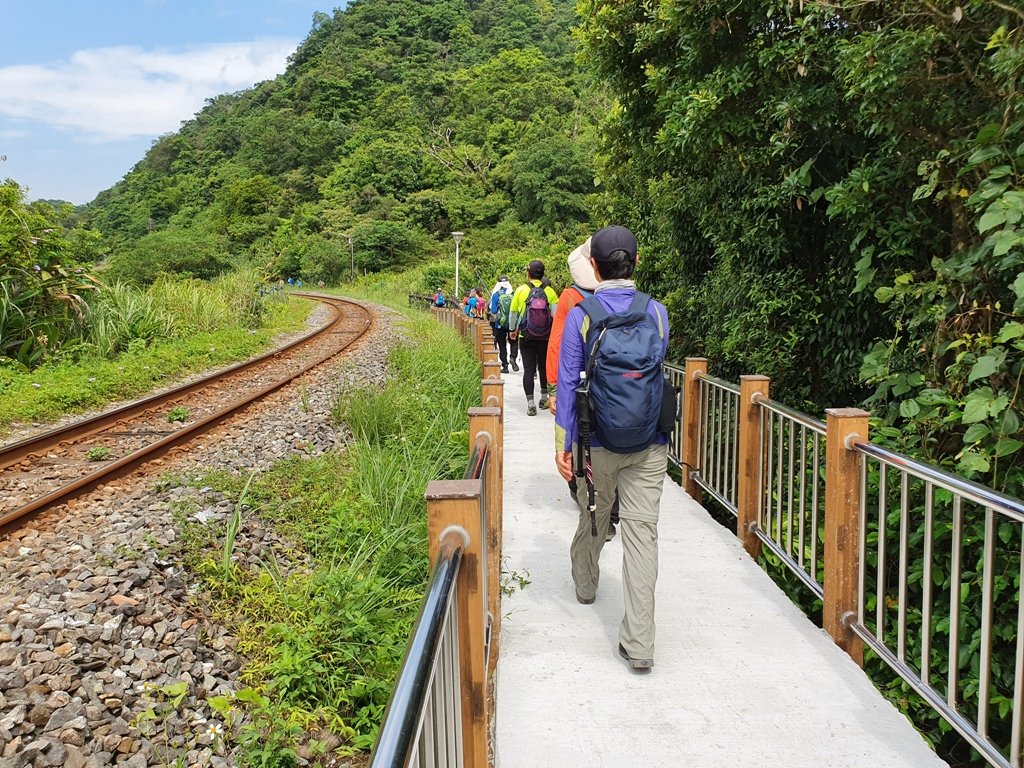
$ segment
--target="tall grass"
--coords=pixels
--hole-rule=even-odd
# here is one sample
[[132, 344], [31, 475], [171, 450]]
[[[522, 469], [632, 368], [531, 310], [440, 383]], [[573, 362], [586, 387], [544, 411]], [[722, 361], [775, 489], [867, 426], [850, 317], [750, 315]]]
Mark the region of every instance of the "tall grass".
[[[227, 583], [221, 581], [213, 549], [206, 572], [226, 619], [236, 623], [242, 650], [253, 660], [244, 677], [265, 686], [271, 706], [287, 712], [286, 719], [329, 725], [353, 749], [367, 749], [373, 743], [427, 578], [425, 486], [430, 480], [461, 477], [468, 457], [467, 408], [479, 400], [479, 372], [469, 352], [453, 331], [432, 322], [418, 321], [407, 330], [412, 342], [390, 353], [390, 379], [384, 388], [368, 381], [366, 387], [342, 393], [333, 413], [356, 437], [345, 453], [283, 463], [251, 485], [248, 497], [277, 528], [303, 544], [312, 565], [283, 579], [274, 568], [237, 574]], [[225, 482], [205, 477], [203, 483]]]
[[191, 334], [214, 331], [234, 326], [256, 328], [266, 314], [265, 301], [258, 291], [264, 282], [256, 270], [243, 270], [225, 275], [211, 282], [162, 276], [147, 288], [118, 283], [97, 294], [90, 306], [86, 319], [85, 340], [102, 356], [111, 357], [129, 348], [133, 342], [148, 343], [155, 339], [168, 337], [179, 338]]
[[137, 396], [182, 375], [238, 361], [266, 349], [278, 333], [300, 329], [312, 306], [297, 299], [282, 301], [260, 293], [261, 281], [257, 272], [251, 271], [205, 283], [195, 280], [163, 279], [146, 289], [115, 284], [91, 297], [79, 340], [48, 356], [43, 363], [31, 371], [0, 356], [0, 436], [13, 423], [50, 420], [68, 413], [104, 405], [113, 400]]

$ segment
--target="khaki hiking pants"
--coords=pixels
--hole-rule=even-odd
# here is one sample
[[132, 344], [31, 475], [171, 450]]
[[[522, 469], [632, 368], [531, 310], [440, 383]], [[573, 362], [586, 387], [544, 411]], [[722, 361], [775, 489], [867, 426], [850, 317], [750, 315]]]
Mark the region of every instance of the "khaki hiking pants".
[[622, 576], [624, 600], [624, 616], [620, 625], [619, 642], [632, 658], [654, 658], [655, 628], [654, 615], [658, 557], [657, 521], [667, 464], [667, 445], [653, 445], [634, 454], [618, 454], [602, 448], [592, 448], [591, 453], [596, 499], [597, 536], [592, 537], [585, 482], [579, 482], [579, 522], [570, 549], [572, 573], [577, 595], [584, 599], [595, 598], [600, 576], [599, 559], [603, 548], [616, 486], [619, 498], [620, 534], [623, 551]]

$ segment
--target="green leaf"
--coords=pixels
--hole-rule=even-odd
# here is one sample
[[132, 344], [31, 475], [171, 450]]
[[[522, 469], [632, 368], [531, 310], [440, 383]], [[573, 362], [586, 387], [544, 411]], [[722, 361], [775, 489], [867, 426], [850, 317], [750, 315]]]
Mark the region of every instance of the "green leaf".
[[986, 457], [974, 452], [967, 452], [962, 457], [958, 465], [958, 470], [965, 473], [972, 472], [988, 472], [990, 468], [990, 462]]
[[986, 144], [996, 137], [1002, 129], [1002, 125], [999, 123], [990, 123], [983, 126], [979, 131], [975, 140], [977, 144]]
[[921, 409], [916, 400], [912, 399], [901, 401], [899, 408], [900, 415], [906, 418], [912, 418], [920, 413]]
[[999, 415], [1002, 411], [1006, 409], [1009, 404], [1009, 400], [1006, 394], [1001, 394], [993, 400], [992, 400], [989, 406], [989, 413], [992, 417]]
[[1000, 362], [999, 358], [991, 354], [986, 354], [976, 362], [972, 368], [968, 378], [968, 383], [973, 382], [981, 378], [986, 378], [994, 374], [998, 368]]
[[1004, 324], [997, 335], [993, 340], [997, 343], [1004, 343], [1018, 337], [1024, 336], [1024, 324], [1016, 321], [1012, 321]]
[[[876, 289], [875, 296], [876, 300], [883, 304], [887, 303], [892, 299], [895, 294], [895, 288], [887, 286], [883, 286]], [[1022, 280], [1022, 289], [1024, 289], [1024, 274], [1022, 274], [1020, 279]]]
[[990, 146], [978, 150], [973, 153], [968, 160], [968, 165], [978, 165], [1003, 154], [1001, 147], [995, 146]]
[[995, 454], [999, 457], [1007, 456], [1017, 452], [1024, 444], [1022, 441], [1011, 438], [1002, 438], [996, 443], [995, 450]]
[[996, 231], [992, 236], [991, 241], [994, 257], [999, 257], [1003, 256], [1020, 243], [1022, 238], [1014, 229]]
[[1003, 415], [1001, 430], [1001, 435], [1011, 435], [1016, 433], [1020, 427], [1020, 421], [1015, 411], [1011, 409], [1007, 409]]
[[983, 215], [980, 220], [978, 226], [979, 232], [983, 233], [1005, 222], [1005, 213], [1003, 210], [995, 209], [994, 206], [990, 206]]
[[962, 423], [969, 424], [980, 422], [987, 418], [989, 414], [989, 407], [992, 405], [994, 398], [992, 391], [989, 387], [983, 387], [979, 389], [971, 392], [964, 400], [964, 410], [962, 418]]
[[991, 429], [986, 425], [982, 423], [975, 423], [967, 430], [963, 437], [963, 441], [968, 444], [975, 443], [987, 437], [991, 434]]

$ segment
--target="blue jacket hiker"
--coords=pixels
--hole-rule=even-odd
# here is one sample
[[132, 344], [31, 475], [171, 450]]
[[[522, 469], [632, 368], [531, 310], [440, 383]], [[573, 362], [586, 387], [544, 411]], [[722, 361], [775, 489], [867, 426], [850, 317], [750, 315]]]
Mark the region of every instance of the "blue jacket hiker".
[[[596, 435], [580, 442], [576, 394], [587, 366], [587, 335], [593, 323], [582, 304], [573, 307], [566, 318], [559, 358], [556, 423], [564, 436], [554, 458], [560, 474], [568, 481], [573, 475], [572, 449], [574, 441], [589, 459], [594, 491], [593, 506], [581, 486], [577, 529], [569, 551], [577, 601], [588, 605], [596, 600], [600, 573], [599, 560], [609, 523], [612, 503], [618, 493], [623, 562], [624, 615], [619, 628], [618, 653], [634, 672], [653, 668], [655, 631], [654, 604], [658, 553], [657, 526], [663, 483], [667, 467], [667, 436], [658, 431], [659, 414], [648, 416], [650, 403], [621, 404], [610, 413], [600, 411], [598, 404], [609, 401], [595, 394], [598, 378], [590, 382], [596, 430], [629, 420], [631, 413], [644, 413], [649, 438], [636, 444], [603, 446]], [[637, 292], [632, 278], [637, 262], [637, 244], [634, 235], [625, 227], [611, 226], [598, 231], [591, 238], [590, 256], [598, 281], [594, 299], [607, 314], [620, 318], [629, 313]], [[649, 349], [626, 348], [627, 357], [635, 354], [649, 369], [627, 371], [626, 378], [659, 376], [670, 338], [666, 307], [653, 299], [646, 302], [646, 312], [637, 309], [637, 336]], [[621, 386], [612, 381], [604, 393]], [[609, 427], [608, 435], [619, 434]], [[613, 344], [616, 336], [609, 330]], [[582, 447], [589, 442], [589, 452]]]

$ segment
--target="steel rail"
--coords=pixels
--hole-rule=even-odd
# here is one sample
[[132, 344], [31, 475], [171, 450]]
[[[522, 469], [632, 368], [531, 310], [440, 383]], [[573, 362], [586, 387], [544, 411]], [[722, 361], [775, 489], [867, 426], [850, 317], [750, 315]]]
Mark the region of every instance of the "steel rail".
[[[87, 474], [24, 505], [0, 515], [0, 531], [15, 521], [53, 505], [67, 501], [90, 490], [107, 481], [123, 476], [144, 463], [160, 456], [176, 445], [215, 426], [229, 416], [243, 409], [252, 403], [285, 386], [292, 381], [335, 356], [361, 338], [372, 326], [372, 317], [368, 314], [362, 331], [340, 348], [320, 357], [284, 378], [262, 388], [198, 421], [117, 460], [94, 472]], [[311, 334], [307, 334], [301, 340], [308, 341], [322, 333], [330, 332], [346, 318], [339, 310], [331, 323]], [[236, 367], [204, 379], [207, 383], [211, 383], [238, 371]], [[357, 304], [333, 297], [307, 296], [307, 297], [347, 304], [366, 310]], [[47, 434], [56, 435], [61, 433], [60, 429]], [[263, 359], [274, 355], [265, 355]]]
[[[234, 374], [242, 372], [283, 354], [327, 332], [342, 318], [337, 304], [329, 304], [333, 316], [326, 324], [276, 349], [185, 385], [132, 402], [118, 408], [83, 419], [61, 428], [51, 430], [0, 448], [0, 470], [5, 469], [61, 443], [70, 441], [93, 434], [112, 424], [129, 419], [205, 388], [210, 384]], [[317, 299], [322, 298], [311, 294], [293, 294], [304, 298]]]
[[852, 448], [879, 461], [885, 465], [896, 468], [953, 493], [980, 506], [994, 510], [1017, 522], [1024, 522], [1024, 502], [972, 481], [957, 477], [938, 467], [902, 455], [861, 439], [852, 440]]

